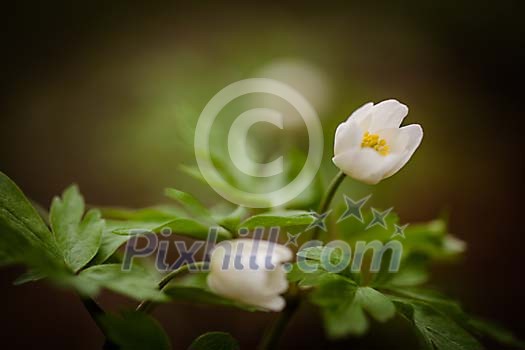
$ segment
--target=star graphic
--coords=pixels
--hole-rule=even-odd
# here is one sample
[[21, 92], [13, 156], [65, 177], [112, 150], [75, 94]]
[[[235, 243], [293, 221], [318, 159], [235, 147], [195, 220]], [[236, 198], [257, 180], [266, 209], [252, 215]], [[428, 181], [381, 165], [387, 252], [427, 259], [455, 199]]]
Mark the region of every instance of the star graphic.
[[392, 207], [388, 209], [382, 212], [381, 212], [374, 208], [371, 208], [373, 214], [373, 218], [366, 228], [367, 229], [368, 229], [376, 225], [380, 225], [382, 227], [386, 229], [387, 227], [385, 220], [385, 219], [391, 211], [394, 208]]
[[286, 246], [293, 245], [293, 246], [298, 247], [298, 243], [297, 240], [301, 234], [301, 232], [294, 235], [288, 232], [287, 233], [287, 241], [284, 245]]
[[307, 228], [306, 231], [307, 231], [313, 228], [317, 227], [326, 232], [327, 230], [325, 220], [327, 216], [331, 213], [331, 210], [328, 211], [322, 214], [318, 214], [317, 212], [313, 211], [312, 210], [310, 214], [314, 216], [315, 217], [315, 221], [310, 224]]
[[402, 226], [400, 226], [396, 224], [394, 224], [395, 228], [395, 232], [392, 234], [390, 238], [394, 238], [398, 236], [399, 236], [402, 238], [406, 238], [404, 230], [408, 227], [409, 224], [406, 224]]
[[371, 194], [357, 201], [352, 200], [351, 198], [345, 195], [344, 196], [345, 203], [347, 207], [345, 211], [338, 220], [338, 223], [348, 218], [353, 216], [358, 220], [363, 223], [363, 218], [362, 213], [361, 211], [363, 206], [368, 200], [372, 195]]

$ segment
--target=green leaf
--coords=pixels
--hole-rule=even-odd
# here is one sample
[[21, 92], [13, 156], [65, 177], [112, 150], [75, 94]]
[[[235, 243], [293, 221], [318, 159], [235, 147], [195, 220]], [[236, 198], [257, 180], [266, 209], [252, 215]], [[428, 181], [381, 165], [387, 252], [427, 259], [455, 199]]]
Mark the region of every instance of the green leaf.
[[313, 271], [304, 271], [300, 269], [298, 263], [290, 264], [291, 268], [287, 275], [287, 279], [291, 282], [296, 282], [299, 287], [304, 289], [317, 286], [332, 281], [342, 280], [346, 283], [355, 285], [355, 282], [349, 278], [345, 276], [334, 273], [331, 273], [319, 267]]
[[194, 303], [202, 304], [219, 305], [238, 308], [247, 311], [259, 311], [263, 310], [254, 306], [244, 304], [237, 301], [220, 296], [214, 293], [209, 289], [206, 281], [208, 273], [192, 273], [172, 281], [164, 288], [164, 292], [175, 300], [178, 301], [188, 301]]
[[118, 264], [106, 264], [102, 265], [93, 266], [81, 271], [79, 275], [81, 283], [91, 283], [101, 288], [105, 288], [138, 300], [143, 300], [166, 301], [168, 297], [158, 290], [158, 276], [153, 276], [151, 272], [135, 264], [130, 271], [122, 271], [122, 265]]
[[369, 287], [358, 287], [354, 284], [342, 279], [330, 281], [322, 284], [311, 294], [311, 301], [315, 304], [320, 306], [323, 317], [325, 328], [329, 337], [337, 339], [350, 335], [362, 335], [368, 330], [369, 324], [365, 313], [367, 313], [376, 320], [380, 322], [384, 322], [393, 317], [396, 310], [394, 305], [390, 299], [386, 296], [374, 289]]
[[185, 192], [173, 188], [169, 188], [165, 190], [166, 196], [177, 201], [179, 203], [187, 210], [189, 214], [196, 218], [210, 221], [212, 218], [210, 211], [201, 203], [195, 198], [191, 195]]
[[239, 350], [240, 348], [239, 343], [230, 334], [222, 332], [209, 332], [200, 336], [190, 345], [189, 350]]
[[37, 269], [33, 269], [27, 271], [23, 274], [18, 277], [13, 283], [13, 285], [21, 285], [30, 282], [34, 282], [42, 279], [46, 277], [46, 275], [38, 270]]
[[384, 322], [393, 317], [395, 314], [396, 309], [392, 301], [389, 300], [386, 296], [374, 289], [369, 287], [359, 287], [356, 292], [354, 300], [354, 303], [358, 303], [365, 310], [375, 319], [380, 322]]
[[226, 228], [231, 232], [235, 232], [243, 218], [247, 215], [248, 211], [245, 207], [239, 206], [233, 211], [225, 215], [216, 216], [216, 220], [218, 224]]
[[4, 173], [0, 172], [0, 265], [23, 263], [33, 266], [49, 263], [60, 260], [60, 255], [53, 236], [38, 213], [14, 182], [9, 179]]
[[[149, 221], [136, 221], [132, 219], [131, 221], [113, 220], [106, 220], [106, 229], [103, 234], [101, 244], [98, 252], [92, 262], [94, 264], [101, 264], [114, 254], [117, 249], [137, 234], [158, 233], [168, 227], [173, 233], [198, 239], [206, 239], [210, 227], [193, 219], [185, 218], [174, 218], [172, 215], [167, 221], [156, 221], [161, 219], [161, 216], [152, 216]], [[217, 240], [231, 239], [231, 233], [217, 225]]]
[[84, 200], [76, 186], [72, 186], [65, 190], [61, 198], [55, 197], [52, 203], [50, 214], [50, 222], [59, 248], [66, 264], [73, 272], [77, 272], [89, 262], [96, 254], [99, 248], [104, 227], [104, 222], [101, 218], [100, 212], [96, 210], [90, 210], [83, 218], [84, 210]]
[[[394, 231], [394, 224], [399, 223], [399, 217], [392, 210], [385, 218], [386, 229], [378, 224], [370, 227], [367, 226], [373, 221], [373, 214], [369, 211], [363, 211], [363, 223], [354, 217], [351, 217], [338, 223], [337, 228], [342, 238], [347, 241], [353, 246], [356, 241], [364, 241], [368, 242], [374, 240], [378, 240], [384, 242], [389, 241]], [[341, 215], [344, 208], [338, 208], [338, 212], [336, 218]]]
[[171, 349], [170, 340], [159, 323], [151, 317], [142, 312], [125, 312], [121, 316], [110, 314], [106, 314], [100, 317], [100, 322], [109, 339], [122, 350], [166, 350]]
[[[144, 224], [138, 227], [131, 228], [117, 229], [112, 232], [122, 235], [128, 235], [143, 234], [148, 232], [159, 233], [164, 229], [170, 229], [172, 233], [197, 239], [205, 240], [208, 236], [210, 226], [189, 218], [177, 218], [152, 228], [144, 228]], [[219, 226], [216, 226], [217, 230], [218, 240], [231, 239], [231, 234], [227, 230]]]
[[330, 264], [336, 264], [340, 262], [342, 257], [342, 251], [334, 247], [326, 246], [315, 246], [313, 247], [308, 247], [300, 250], [297, 254], [297, 256], [305, 258], [311, 260], [319, 261], [320, 263], [323, 254], [326, 254], [326, 256], [330, 257]]
[[321, 313], [323, 317], [324, 325], [327, 336], [332, 339], [336, 339], [351, 335], [360, 335], [366, 332], [368, 328], [368, 322], [362, 309], [359, 305], [354, 303], [354, 299], [357, 287], [342, 280], [335, 280], [323, 284], [311, 294], [310, 300], [315, 304], [321, 307]]
[[253, 229], [257, 227], [274, 227], [287, 228], [296, 227], [303, 230], [315, 220], [310, 212], [302, 211], [294, 211], [290, 210], [288, 211], [283, 211], [269, 212], [252, 216], [241, 223], [238, 227], [241, 228]]
[[102, 214], [105, 219], [120, 220], [143, 222], [148, 222], [152, 221], [157, 222], [163, 222], [168, 221], [174, 218], [184, 216], [184, 214], [182, 210], [173, 206], [161, 205], [163, 206], [157, 206], [138, 209], [134, 209], [114, 207], [105, 207], [99, 208]]
[[107, 261], [118, 249], [122, 245], [133, 237], [129, 235], [120, 235], [113, 232], [109, 230], [104, 230], [102, 237], [100, 246], [98, 251], [91, 263], [93, 265], [99, 265]]
[[445, 220], [434, 220], [427, 223], [422, 223], [410, 225], [406, 228], [405, 233], [406, 238], [403, 242], [404, 250], [406, 255], [415, 253], [424, 254], [434, 259], [447, 260], [456, 258], [465, 251], [466, 244], [457, 238], [447, 233], [447, 226]]
[[346, 337], [350, 335], [360, 336], [366, 333], [369, 327], [369, 323], [363, 310], [358, 304], [351, 302], [346, 302], [337, 308], [326, 308], [322, 309], [322, 313], [326, 332], [328, 337], [332, 339], [337, 339]]
[[[177, 234], [203, 239], [207, 237], [209, 226], [208, 224], [203, 224], [193, 219], [182, 217], [183, 214], [180, 209], [169, 206], [158, 206], [149, 208], [137, 209], [111, 208], [103, 208], [102, 211], [106, 220], [106, 229], [103, 234], [100, 249], [93, 261], [94, 264], [101, 264], [114, 254], [116, 250], [130, 239], [137, 234], [150, 232], [159, 233], [164, 227], [169, 227]], [[218, 232], [218, 240], [226, 239], [232, 236], [221, 228]]]
[[468, 318], [461, 308], [461, 306], [455, 301], [447, 298], [441, 294], [435, 291], [412, 287], [393, 287], [390, 286], [386, 287], [387, 291], [396, 293], [398, 295], [408, 299], [410, 303], [425, 304], [437, 310], [446, 314], [458, 322], [463, 322]]
[[375, 275], [372, 284], [375, 287], [395, 288], [402, 287], [411, 287], [423, 284], [427, 281], [429, 276], [428, 269], [429, 258], [425, 255], [415, 254], [410, 255], [402, 261], [399, 271], [395, 272], [389, 272], [388, 267], [391, 260], [391, 251], [387, 251], [383, 257], [380, 271]]
[[469, 333], [451, 319], [445, 315], [424, 304], [412, 303], [412, 312], [405, 315], [414, 325], [418, 331], [421, 338], [421, 342], [424, 349], [451, 350], [476, 350], [483, 349], [482, 345]]
[[[407, 257], [413, 254], [423, 255], [431, 258], [435, 260], [450, 260], [455, 259], [463, 253], [466, 247], [464, 242], [447, 233], [447, 226], [445, 220], [440, 219], [434, 220], [424, 223], [416, 223], [408, 225], [404, 230], [405, 238], [397, 237], [391, 237], [395, 230], [395, 225], [399, 223], [399, 218], [394, 212], [390, 212], [385, 219], [386, 228], [379, 225], [368, 227], [369, 223], [373, 220], [373, 216], [371, 212], [367, 211], [363, 213], [363, 223], [353, 217], [338, 223], [337, 228], [341, 237], [353, 246], [358, 241], [364, 241], [368, 242], [374, 240], [385, 242], [389, 241], [393, 239], [401, 241], [403, 245], [403, 256]], [[340, 213], [345, 208], [337, 208]]]
[[333, 280], [324, 282], [310, 294], [310, 299], [314, 304], [325, 307], [338, 307], [342, 304], [353, 301], [358, 286], [342, 278], [338, 278]]
[[208, 185], [207, 181], [206, 180], [202, 175], [198, 167], [184, 164], [180, 164], [179, 169], [184, 173], [195, 179], [200, 181], [204, 184]]
[[522, 349], [525, 348], [525, 343], [517, 339], [511, 332], [499, 325], [493, 322], [486, 320], [478, 318], [473, 318], [468, 321], [469, 329], [479, 336], [484, 338], [488, 338], [501, 344]]
[[[106, 227], [102, 235], [101, 243], [98, 251], [95, 257], [90, 264], [93, 265], [98, 265], [103, 263], [115, 253], [117, 249], [129, 240], [134, 236], [133, 232], [141, 231], [146, 232], [152, 232], [152, 230], [162, 224], [162, 222], [150, 221], [143, 221], [145, 222], [135, 221], [106, 220]], [[114, 232], [123, 232], [126, 234], [119, 234]]]

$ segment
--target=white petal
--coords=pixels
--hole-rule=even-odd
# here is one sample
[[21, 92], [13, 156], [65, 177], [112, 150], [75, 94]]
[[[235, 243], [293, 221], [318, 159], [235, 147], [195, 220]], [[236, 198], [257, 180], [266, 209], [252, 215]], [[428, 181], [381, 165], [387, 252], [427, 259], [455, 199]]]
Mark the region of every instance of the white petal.
[[352, 150], [336, 156], [333, 159], [334, 164], [342, 170], [347, 175], [355, 179], [368, 184], [375, 184], [382, 180], [386, 172], [394, 166], [398, 161], [399, 156], [395, 154], [391, 154], [386, 156], [382, 156], [376, 151], [370, 148], [361, 148], [357, 150]]
[[340, 124], [336, 131], [334, 147], [334, 156], [354, 148], [360, 147], [362, 140], [363, 136], [363, 132], [360, 128], [356, 122], [351, 121]]
[[406, 126], [399, 129], [399, 133], [398, 140], [399, 143], [404, 142], [404, 149], [398, 162], [392, 169], [385, 174], [385, 178], [391, 176], [397, 172], [406, 164], [420, 144], [422, 140], [423, 135], [423, 131], [420, 125], [416, 124], [412, 124], [407, 126]]
[[266, 277], [267, 277], [266, 286], [270, 290], [275, 294], [280, 294], [285, 292], [288, 288], [289, 284], [286, 275], [281, 266], [279, 266], [276, 270], [268, 271]]
[[258, 300], [257, 303], [253, 303], [253, 304], [272, 311], [278, 312], [283, 310], [286, 304], [285, 300], [283, 297], [279, 296], [275, 296], [271, 298]]
[[223, 271], [212, 271], [208, 276], [207, 283], [211, 290], [216, 293], [236, 300], [245, 300], [254, 295], [260, 295], [265, 297], [276, 293], [270, 293], [266, 287], [265, 288], [267, 279], [266, 274], [268, 272], [261, 270], [225, 270]]
[[[286, 247], [273, 242], [249, 239], [238, 239], [236, 240], [224, 241], [216, 246], [211, 255], [211, 271], [207, 278], [207, 283], [210, 289], [217, 294], [249, 304], [255, 305], [274, 310], [281, 308], [284, 301], [277, 299], [278, 295], [288, 290], [288, 282], [284, 271], [281, 266], [282, 262], [291, 260], [293, 256], [292, 251]], [[271, 271], [267, 269], [266, 261], [269, 257], [274, 267]], [[258, 266], [252, 266], [254, 261]], [[225, 258], [229, 260], [224, 263]]]
[[402, 133], [400, 128], [390, 128], [388, 129], [381, 129], [376, 132], [381, 138], [386, 140], [390, 152], [399, 154], [404, 153], [406, 149], [410, 139], [407, 133]]
[[274, 248], [276, 257], [275, 263], [281, 263], [286, 262], [292, 260], [293, 256], [293, 252], [287, 247], [279, 244], [275, 244]]
[[375, 105], [371, 102], [368, 102], [354, 111], [349, 117], [346, 121], [353, 121], [359, 124], [360, 123], [367, 117], [369, 116], [371, 111], [372, 111], [372, 107]]
[[393, 128], [398, 128], [408, 113], [408, 107], [394, 99], [392, 99], [383, 101], [378, 104], [373, 106], [372, 112], [372, 120], [370, 126], [368, 130], [372, 133], [382, 129]]

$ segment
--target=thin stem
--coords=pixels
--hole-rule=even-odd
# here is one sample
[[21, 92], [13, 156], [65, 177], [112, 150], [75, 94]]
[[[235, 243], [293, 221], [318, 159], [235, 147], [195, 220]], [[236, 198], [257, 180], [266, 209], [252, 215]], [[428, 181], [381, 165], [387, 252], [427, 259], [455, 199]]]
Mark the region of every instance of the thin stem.
[[[328, 187], [327, 191], [323, 197], [320, 203], [317, 213], [322, 214], [326, 212], [339, 186], [342, 182], [346, 176], [341, 170], [333, 179]], [[320, 229], [317, 225], [314, 229], [312, 236], [312, 240], [317, 240], [320, 233]]]
[[[196, 263], [187, 264], [180, 267], [170, 272], [164, 276], [161, 280], [158, 285], [158, 290], [163, 290], [166, 285], [173, 279], [183, 272], [187, 272], [191, 268], [199, 268], [203, 266], [205, 262], [194, 262]], [[148, 313], [152, 312], [156, 304], [150, 300], [145, 300], [140, 303], [136, 309], [136, 311]]]
[[100, 322], [100, 317], [104, 315], [105, 313], [102, 309], [93, 299], [84, 297], [81, 297], [82, 302], [85, 308], [88, 312], [98, 327], [102, 330], [102, 326]]
[[258, 350], [267, 350], [276, 349], [281, 338], [285, 330], [288, 323], [293, 316], [300, 305], [301, 301], [299, 297], [295, 296], [286, 302], [287, 304], [284, 310], [279, 314], [274, 322], [267, 330], [260, 344], [259, 345]]
[[93, 320], [104, 335], [105, 339], [103, 347], [104, 350], [108, 350], [119, 349], [114, 343], [110, 341], [106, 334], [102, 324], [99, 318], [105, 314], [104, 310], [100, 307], [96, 301], [91, 298], [81, 297], [82, 302], [85, 308], [88, 312]]
[[[298, 309], [302, 302], [302, 297], [295, 295], [288, 300], [285, 308], [278, 316], [275, 322], [268, 329], [259, 346], [259, 350], [272, 350], [277, 348], [280, 339], [285, 330], [287, 325], [295, 313]], [[326, 212], [338, 188], [346, 176], [341, 170], [334, 178], [330, 184], [320, 203], [318, 210], [318, 214], [322, 214]], [[312, 239], [317, 240], [320, 233], [318, 225], [313, 230]]]

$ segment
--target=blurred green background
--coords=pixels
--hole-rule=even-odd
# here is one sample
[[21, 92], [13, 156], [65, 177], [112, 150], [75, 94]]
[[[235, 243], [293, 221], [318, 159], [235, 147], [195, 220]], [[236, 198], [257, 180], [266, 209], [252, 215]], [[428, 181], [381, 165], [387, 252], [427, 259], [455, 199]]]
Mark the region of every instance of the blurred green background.
[[[450, 215], [451, 231], [469, 243], [465, 260], [455, 266], [435, 266], [434, 285], [459, 298], [469, 311], [500, 321], [523, 337], [525, 330], [521, 317], [525, 306], [520, 257], [523, 240], [522, 203], [523, 160], [522, 113], [524, 48], [523, 1], [459, 2], [446, 0], [438, 3], [415, 1], [317, 3], [292, 2], [285, 4], [210, 3], [180, 4], [159, 1], [140, 5], [123, 2], [19, 2], [3, 11], [6, 38], [2, 57], [0, 167], [32, 198], [47, 207], [51, 199], [73, 181], [78, 183], [88, 202], [95, 205], [146, 206], [163, 200], [163, 187], [171, 186], [191, 192], [211, 204], [220, 198], [179, 170], [181, 164], [194, 164], [192, 130], [203, 107], [215, 93], [230, 83], [250, 77], [268, 77], [281, 80], [298, 89], [317, 108], [325, 134], [324, 178], [336, 171], [331, 162], [334, 129], [356, 108], [369, 101], [395, 98], [411, 107], [405, 123], [422, 123], [426, 137], [410, 163], [398, 174], [376, 186], [348, 185], [356, 196], [373, 193], [373, 206], [395, 208], [404, 223], [433, 219], [445, 209]], [[102, 338], [75, 296], [42, 284], [11, 287], [11, 282], [20, 269], [0, 270], [3, 307], [2, 342], [25, 348], [52, 345], [58, 348], [92, 349], [100, 345]], [[252, 348], [272, 315], [172, 304], [156, 311], [178, 349], [206, 330], [229, 330], [246, 349]], [[320, 344], [334, 348], [381, 348], [379, 340], [394, 344], [402, 338], [394, 323], [376, 331], [384, 336], [331, 344], [325, 341], [318, 321], [305, 309], [286, 334], [285, 345], [303, 348]], [[307, 135], [290, 122], [282, 133], [283, 140], [290, 131], [299, 145]], [[277, 136], [270, 144], [276, 149], [283, 145]], [[262, 106], [278, 102], [261, 99]], [[111, 305], [113, 296], [103, 299]]]

